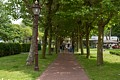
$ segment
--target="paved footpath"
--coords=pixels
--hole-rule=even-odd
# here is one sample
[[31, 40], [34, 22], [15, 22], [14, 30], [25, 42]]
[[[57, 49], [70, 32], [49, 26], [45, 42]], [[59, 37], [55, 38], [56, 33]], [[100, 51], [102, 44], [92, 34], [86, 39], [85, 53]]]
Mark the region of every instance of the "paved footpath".
[[65, 53], [61, 53], [57, 56], [59, 57], [47, 68], [45, 72], [43, 72], [43, 74], [36, 80], [89, 80], [88, 76], [86, 74], [83, 69], [80, 65], [80, 63], [79, 65], [75, 59], [73, 54]]

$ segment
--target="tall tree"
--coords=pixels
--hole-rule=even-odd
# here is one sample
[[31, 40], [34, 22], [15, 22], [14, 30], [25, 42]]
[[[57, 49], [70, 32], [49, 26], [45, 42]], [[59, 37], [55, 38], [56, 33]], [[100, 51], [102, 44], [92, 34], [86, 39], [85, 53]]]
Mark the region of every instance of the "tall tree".
[[99, 13], [98, 27], [98, 40], [97, 55], [97, 65], [102, 65], [103, 63], [103, 44], [104, 30], [105, 26], [111, 21], [109, 20], [113, 20], [112, 19], [115, 15], [116, 14], [118, 13], [119, 8], [117, 4], [114, 3], [117, 3], [110, 0], [104, 1], [106, 0], [102, 0], [101, 4], [100, 5], [99, 9], [100, 15]]
[[[52, 26], [51, 22], [52, 18], [52, 13], [51, 9], [53, 1], [54, 0], [48, 0], [46, 4], [47, 11], [45, 12], [47, 12], [46, 16], [47, 14], [46, 18], [46, 22], [44, 34], [43, 45], [42, 58], [47, 58], [45, 57], [46, 51], [47, 41], [48, 31], [50, 27], [50, 33], [51, 35], [51, 30]], [[50, 34], [50, 38], [49, 41], [50, 39], [49, 45], [50, 43], [49, 48], [50, 48], [49, 51], [51, 54], [51, 36]]]
[[49, 16], [50, 16], [51, 20], [50, 18], [49, 25], [49, 46], [48, 49], [49, 47], [48, 52], [51, 56], [51, 49], [52, 37], [53, 37], [52, 34], [53, 34], [52, 30], [53, 26], [52, 21], [53, 21], [53, 17], [58, 10], [59, 8], [59, 2], [57, 0], [53, 0], [50, 8], [51, 8], [51, 11], [49, 12], [51, 12]]
[[10, 17], [8, 16], [9, 12], [6, 10], [7, 6], [8, 5], [4, 5], [6, 4], [2, 2], [4, 1], [0, 1], [0, 8], [1, 6], [0, 13], [1, 11], [0, 16], [0, 24], [1, 22], [0, 27], [0, 39], [1, 37], [4, 41], [8, 40], [9, 34], [7, 31], [8, 31], [9, 28], [10, 30], [11, 24]]

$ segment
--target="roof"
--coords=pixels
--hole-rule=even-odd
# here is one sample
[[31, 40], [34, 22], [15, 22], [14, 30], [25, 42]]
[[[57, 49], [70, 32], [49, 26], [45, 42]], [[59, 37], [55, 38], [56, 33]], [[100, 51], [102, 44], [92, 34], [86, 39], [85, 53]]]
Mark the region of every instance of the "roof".
[[[111, 35], [110, 40], [114, 40], [117, 41], [118, 39], [118, 37], [116, 36], [112, 36]], [[93, 36], [92, 35], [91, 40], [98, 40], [98, 36]], [[109, 39], [109, 36], [104, 36], [104, 41], [108, 39], [107, 38]]]
[[119, 42], [112, 40], [104, 40], [104, 43], [116, 43], [117, 44]]

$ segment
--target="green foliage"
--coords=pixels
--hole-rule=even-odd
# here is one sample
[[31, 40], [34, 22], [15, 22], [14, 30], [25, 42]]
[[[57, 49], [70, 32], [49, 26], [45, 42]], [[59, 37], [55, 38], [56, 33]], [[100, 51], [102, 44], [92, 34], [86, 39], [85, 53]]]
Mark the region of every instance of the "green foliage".
[[[51, 14], [53, 18], [52, 21], [52, 25], [55, 27], [59, 25], [60, 26], [59, 29], [58, 34], [62, 36], [67, 36], [67, 35], [71, 36], [70, 32], [74, 32], [73, 31], [78, 25], [76, 24], [77, 20], [81, 20], [82, 21], [82, 25], [83, 27], [85, 26], [89, 23], [92, 23], [92, 28], [90, 29], [94, 29], [93, 27], [97, 25], [98, 24], [100, 19], [103, 18], [105, 18], [102, 20], [106, 20], [109, 16], [111, 12], [114, 16], [118, 16], [116, 15], [120, 9], [119, 5], [120, 1], [106, 0], [74, 0], [64, 0], [56, 1], [58, 0], [53, 0], [52, 11], [53, 14]], [[31, 8], [34, 1], [35, 0], [28, 0], [30, 1], [22, 0], [10, 0], [4, 4], [8, 5], [7, 6], [6, 10], [7, 10], [12, 13], [9, 14], [11, 15], [15, 18], [13, 19], [23, 18], [23, 23], [24, 21], [25, 25], [30, 25], [31, 27], [32, 17], [32, 10]], [[44, 25], [46, 20], [45, 21], [46, 15], [46, 4], [44, 4], [48, 1], [41, 0], [40, 2], [42, 9], [41, 7], [40, 23], [40, 27], [45, 28], [42, 26], [47, 26], [45, 25]], [[54, 16], [54, 10], [59, 3], [60, 6], [58, 10]], [[83, 29], [85, 28], [81, 28]], [[115, 17], [114, 18], [115, 20]]]
[[5, 31], [5, 29], [7, 29], [10, 25], [11, 21], [10, 20], [10, 16], [7, 14], [10, 13], [6, 10], [6, 6], [2, 3], [4, 2], [0, 1], [0, 9], [1, 7], [0, 12], [1, 12], [0, 15], [0, 38], [4, 39], [5, 41], [6, 36], [7, 38], [8, 32]]
[[[11, 55], [20, 54], [22, 52], [29, 52], [30, 48], [30, 45], [32, 44], [26, 44], [12, 43], [0, 43], [0, 57], [5, 56]], [[41, 44], [38, 44], [38, 50], [41, 50]]]
[[[21, 52], [29, 52], [31, 44], [27, 43], [23, 43], [22, 45], [21, 43]], [[41, 50], [41, 44], [38, 44], [38, 50]]]
[[21, 35], [20, 33], [19, 36], [18, 41], [20, 38], [22, 42], [22, 39], [25, 43], [25, 40], [29, 40], [31, 38], [32, 34], [32, 29], [28, 26], [24, 26], [26, 27], [22, 27], [21, 31]]
[[8, 42], [13, 42], [11, 41], [16, 42], [14, 41], [18, 42], [21, 42], [27, 39], [31, 38], [32, 34], [32, 29], [29, 27], [24, 27], [20, 25], [16, 24], [11, 24], [13, 25], [5, 26], [1, 27], [0, 30], [0, 34], [1, 32], [0, 37], [1, 39]]
[[120, 25], [115, 25], [117, 26], [112, 27], [112, 36], [116, 36], [120, 38]]
[[32, 44], [21, 44], [21, 52], [29, 52], [30, 48], [30, 45]]
[[118, 49], [112, 49], [114, 50], [110, 50], [110, 54], [119, 55], [120, 57], [120, 50]]
[[0, 56], [5, 56], [19, 54], [21, 51], [21, 47], [19, 43], [0, 43]]
[[38, 44], [38, 50], [41, 50], [41, 44]]

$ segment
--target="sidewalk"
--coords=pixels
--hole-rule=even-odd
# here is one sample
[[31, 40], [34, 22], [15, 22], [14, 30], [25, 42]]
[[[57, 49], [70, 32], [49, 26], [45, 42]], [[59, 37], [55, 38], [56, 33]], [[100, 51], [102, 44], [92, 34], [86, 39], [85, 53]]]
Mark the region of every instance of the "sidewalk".
[[65, 53], [60, 53], [58, 56], [58, 57], [48, 68], [37, 80], [89, 80], [88, 76], [86, 75], [83, 69], [77, 62], [74, 58], [73, 54]]

